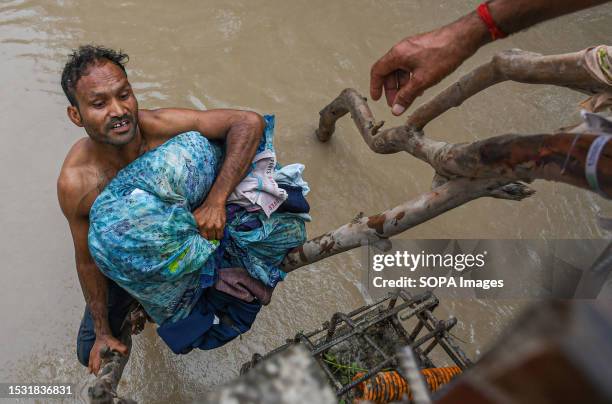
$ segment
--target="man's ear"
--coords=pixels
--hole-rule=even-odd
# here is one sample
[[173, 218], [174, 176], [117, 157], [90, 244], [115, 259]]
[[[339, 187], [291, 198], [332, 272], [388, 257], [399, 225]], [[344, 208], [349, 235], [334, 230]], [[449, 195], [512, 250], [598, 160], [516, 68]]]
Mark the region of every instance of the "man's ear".
[[76, 125], [80, 127], [83, 127], [83, 125], [80, 113], [76, 106], [71, 105], [67, 107], [67, 114], [70, 120]]

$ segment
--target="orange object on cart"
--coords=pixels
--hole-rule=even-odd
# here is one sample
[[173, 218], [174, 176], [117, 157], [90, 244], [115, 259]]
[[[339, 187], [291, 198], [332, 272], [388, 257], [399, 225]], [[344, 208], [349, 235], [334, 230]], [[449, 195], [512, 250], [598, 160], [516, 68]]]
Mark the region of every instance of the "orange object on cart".
[[[406, 394], [411, 401], [412, 399], [412, 394], [406, 380], [395, 370], [378, 372], [375, 376], [358, 384], [357, 388], [361, 391], [362, 396], [354, 401], [368, 400], [377, 404], [383, 404], [399, 400]], [[443, 385], [449, 382], [456, 376], [461, 373], [460, 367], [444, 367], [442, 368], [432, 368], [422, 369], [421, 372], [428, 386], [429, 390], [433, 392], [439, 389]], [[365, 375], [365, 371], [356, 374], [353, 381]]]

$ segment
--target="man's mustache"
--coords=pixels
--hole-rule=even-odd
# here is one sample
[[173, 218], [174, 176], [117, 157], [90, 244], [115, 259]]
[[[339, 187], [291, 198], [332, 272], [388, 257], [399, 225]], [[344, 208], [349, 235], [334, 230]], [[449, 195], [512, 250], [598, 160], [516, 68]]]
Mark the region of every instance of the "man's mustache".
[[133, 119], [131, 115], [127, 114], [119, 118], [115, 118], [111, 120], [109, 124], [107, 126], [110, 131], [111, 128], [112, 130], [114, 125], [121, 122], [122, 121], [126, 120], [131, 123], [133, 123]]

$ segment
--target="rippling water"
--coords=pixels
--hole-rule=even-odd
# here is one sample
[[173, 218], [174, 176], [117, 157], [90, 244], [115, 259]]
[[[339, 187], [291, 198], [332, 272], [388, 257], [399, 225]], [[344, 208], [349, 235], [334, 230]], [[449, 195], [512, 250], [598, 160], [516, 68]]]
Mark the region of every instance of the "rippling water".
[[[248, 108], [277, 115], [277, 147], [281, 163], [303, 162], [313, 190], [310, 197], [314, 220], [307, 229], [312, 236], [348, 221], [359, 212], [376, 213], [427, 190], [433, 173], [428, 166], [405, 155], [375, 156], [363, 143], [348, 118], [342, 121], [331, 144], [319, 144], [313, 136], [319, 110], [347, 86], [367, 94], [370, 65], [402, 36], [434, 28], [472, 10], [477, 1], [319, 1], [145, 1], [103, 2], [87, 0], [61, 0], [53, 1], [0, 1], [0, 109], [2, 202], [0, 206], [3, 277], [0, 296], [2, 331], [0, 381], [75, 382], [83, 395], [89, 376], [76, 360], [75, 338], [84, 305], [75, 270], [70, 232], [56, 202], [55, 181], [67, 150], [84, 132], [67, 121], [66, 102], [58, 79], [67, 53], [79, 44], [93, 42], [125, 50], [131, 57], [127, 71], [142, 107]], [[230, 379], [254, 352], [266, 352], [300, 330], [314, 328], [336, 311], [348, 311], [367, 300], [360, 288], [361, 255], [354, 251], [299, 270], [277, 289], [272, 304], [264, 310], [250, 333], [218, 350], [173, 356], [150, 327], [135, 340], [135, 347], [121, 386], [124, 393], [145, 403], [192, 401], [208, 389]], [[598, 197], [565, 185], [537, 182], [537, 195], [520, 203], [479, 199], [407, 232], [405, 238], [575, 238], [602, 237], [593, 214], [604, 205]], [[495, 134], [546, 132], [578, 121], [576, 106], [583, 96], [564, 89], [506, 83], [486, 91], [428, 126], [428, 136], [448, 141], [470, 141]], [[543, 53], [569, 52], [612, 39], [612, 6], [608, 5], [560, 19], [485, 48], [460, 69], [462, 73], [491, 57], [495, 51], [515, 47]], [[443, 301], [442, 311], [460, 317], [456, 335], [469, 344], [465, 351], [477, 357], [521, 307], [522, 302]], [[381, 103], [372, 107], [378, 118], [387, 120], [389, 125], [401, 124]], [[450, 83], [450, 78], [435, 89], [439, 90]]]

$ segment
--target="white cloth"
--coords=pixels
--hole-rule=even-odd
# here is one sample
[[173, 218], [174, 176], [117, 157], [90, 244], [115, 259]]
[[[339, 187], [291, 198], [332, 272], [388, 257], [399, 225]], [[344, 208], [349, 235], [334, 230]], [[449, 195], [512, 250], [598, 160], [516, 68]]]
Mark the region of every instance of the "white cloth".
[[307, 183], [303, 180], [302, 175], [305, 168], [303, 164], [298, 163], [294, 163], [282, 167], [274, 173], [274, 179], [277, 183], [282, 185], [297, 186], [301, 187], [303, 195], [306, 196], [310, 189]]
[[276, 157], [273, 151], [266, 149], [255, 156], [253, 160], [251, 172], [240, 182], [232, 194], [228, 197], [228, 203], [232, 203], [240, 205], [250, 211], [259, 210], [256, 208], [261, 208], [268, 218], [287, 198], [287, 192], [280, 188], [274, 178], [276, 163]]

